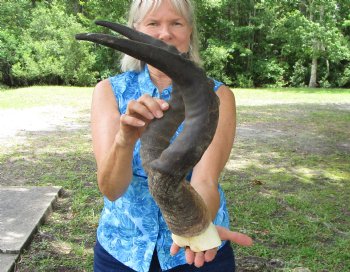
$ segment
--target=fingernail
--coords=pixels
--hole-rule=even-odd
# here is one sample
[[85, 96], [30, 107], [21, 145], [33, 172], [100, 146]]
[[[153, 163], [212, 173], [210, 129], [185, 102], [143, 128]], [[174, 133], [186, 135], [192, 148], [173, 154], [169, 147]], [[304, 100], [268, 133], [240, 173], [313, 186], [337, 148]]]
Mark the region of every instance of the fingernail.
[[163, 103], [161, 106], [162, 109], [167, 109], [169, 105], [168, 103]]
[[145, 124], [145, 122], [141, 121], [137, 121], [137, 125], [140, 126], [144, 126]]

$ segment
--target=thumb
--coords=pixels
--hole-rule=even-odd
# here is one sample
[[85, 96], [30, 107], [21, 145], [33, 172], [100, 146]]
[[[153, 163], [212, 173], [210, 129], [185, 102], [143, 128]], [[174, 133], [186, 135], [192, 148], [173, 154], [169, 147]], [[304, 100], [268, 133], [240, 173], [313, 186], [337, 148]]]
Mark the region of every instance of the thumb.
[[216, 226], [218, 233], [222, 241], [223, 240], [227, 240], [235, 243], [242, 246], [250, 246], [254, 243], [253, 242], [252, 238], [244, 234], [237, 232], [230, 231], [229, 229], [220, 226]]
[[176, 255], [179, 251], [180, 247], [176, 244], [174, 242], [171, 246], [170, 251], [171, 256], [172, 256]]

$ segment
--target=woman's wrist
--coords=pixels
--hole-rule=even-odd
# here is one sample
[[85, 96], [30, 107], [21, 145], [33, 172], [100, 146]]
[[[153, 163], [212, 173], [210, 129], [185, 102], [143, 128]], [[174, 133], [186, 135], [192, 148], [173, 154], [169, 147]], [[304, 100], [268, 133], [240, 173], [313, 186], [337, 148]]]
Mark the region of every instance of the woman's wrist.
[[119, 130], [115, 137], [114, 142], [116, 148], [127, 149], [131, 149], [133, 150], [137, 140], [132, 139], [131, 137], [127, 137]]

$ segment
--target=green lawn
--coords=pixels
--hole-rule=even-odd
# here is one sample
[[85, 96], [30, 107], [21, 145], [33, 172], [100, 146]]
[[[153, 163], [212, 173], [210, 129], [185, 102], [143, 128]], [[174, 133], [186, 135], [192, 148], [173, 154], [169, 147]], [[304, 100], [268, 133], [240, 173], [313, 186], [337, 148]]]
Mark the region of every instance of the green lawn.
[[223, 185], [228, 194], [233, 220], [233, 226], [254, 236], [256, 243], [252, 248], [237, 248], [236, 254], [246, 256], [257, 256], [282, 260], [288, 269], [299, 266], [308, 268], [312, 271], [350, 271], [350, 204], [350, 90], [319, 90], [295, 89], [279, 90], [271, 89], [269, 90], [236, 90], [238, 110], [238, 130], [236, 142], [224, 176]]
[[[234, 246], [239, 265], [256, 256], [270, 264], [277, 259], [280, 266], [276, 267], [266, 265], [255, 271], [291, 271], [295, 268], [302, 267], [315, 271], [350, 271], [350, 105], [350, 90], [302, 89], [240, 89], [234, 90], [237, 102], [238, 126], [235, 144], [220, 182], [226, 193], [232, 229], [247, 233], [255, 239], [255, 245], [249, 248]], [[0, 147], [0, 184], [8, 184], [47, 185], [62, 185], [65, 190], [54, 211], [35, 237], [33, 243], [20, 258], [17, 271], [92, 271], [92, 251], [102, 200], [96, 185], [96, 169], [91, 148], [91, 140], [87, 117], [90, 105], [92, 88], [54, 87], [34, 87], [0, 91], [0, 110], [19, 109], [55, 105], [70, 107], [84, 114], [75, 120], [84, 125], [70, 129], [58, 127], [56, 131], [21, 132], [22, 142], [8, 147]]]
[[78, 107], [82, 107], [86, 109], [88, 107], [91, 100], [91, 92], [93, 88], [70, 87], [54, 86], [45, 86], [39, 87], [31, 87], [15, 89], [0, 89], [0, 109], [19, 109], [30, 108], [39, 106], [56, 105]]

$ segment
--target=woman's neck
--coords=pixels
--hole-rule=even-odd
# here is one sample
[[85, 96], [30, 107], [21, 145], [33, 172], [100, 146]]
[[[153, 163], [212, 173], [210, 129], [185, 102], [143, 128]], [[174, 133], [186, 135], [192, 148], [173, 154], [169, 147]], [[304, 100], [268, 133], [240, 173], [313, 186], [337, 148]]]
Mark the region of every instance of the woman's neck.
[[158, 89], [160, 93], [161, 92], [172, 83], [171, 78], [167, 76], [167, 75], [155, 68], [149, 65], [149, 72], [151, 79]]

